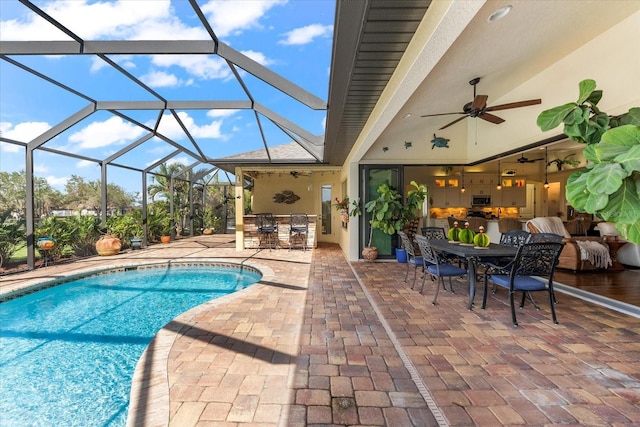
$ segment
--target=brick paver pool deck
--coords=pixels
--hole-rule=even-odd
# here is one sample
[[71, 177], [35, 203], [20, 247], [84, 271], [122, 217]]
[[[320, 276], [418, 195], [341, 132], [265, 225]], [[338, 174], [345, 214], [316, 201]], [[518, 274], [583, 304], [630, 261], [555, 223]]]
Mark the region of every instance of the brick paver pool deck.
[[203, 305], [182, 314], [160, 331], [140, 360], [134, 377], [129, 422], [131, 426], [290, 426], [322, 425], [451, 426], [541, 425], [640, 425], [640, 320], [561, 293], [556, 307], [560, 325], [551, 323], [548, 304], [541, 299], [539, 312], [528, 303], [518, 314], [520, 327], [512, 327], [505, 291], [490, 297], [487, 309], [466, 310], [465, 282], [457, 282], [456, 293], [440, 292], [438, 306], [431, 305], [434, 285], [429, 279], [423, 296], [403, 282], [406, 265], [395, 262], [348, 263], [337, 245], [321, 245], [312, 251], [262, 250], [235, 251], [232, 235], [196, 237], [111, 257], [98, 257], [0, 278], [0, 292], [109, 265], [122, 265], [169, 260], [222, 260], [254, 266], [263, 272], [262, 280], [249, 288]]

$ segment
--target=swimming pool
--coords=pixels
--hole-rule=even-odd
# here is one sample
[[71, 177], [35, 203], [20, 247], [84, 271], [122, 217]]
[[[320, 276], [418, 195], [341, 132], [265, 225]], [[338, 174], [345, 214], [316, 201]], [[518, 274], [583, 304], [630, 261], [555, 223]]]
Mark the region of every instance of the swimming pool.
[[125, 426], [127, 417], [131, 380], [137, 361], [157, 331], [178, 315], [207, 301], [232, 293], [258, 281], [261, 277], [258, 271], [247, 267], [215, 265], [164, 265], [91, 276], [44, 289], [0, 304], [0, 415], [0, 426]]

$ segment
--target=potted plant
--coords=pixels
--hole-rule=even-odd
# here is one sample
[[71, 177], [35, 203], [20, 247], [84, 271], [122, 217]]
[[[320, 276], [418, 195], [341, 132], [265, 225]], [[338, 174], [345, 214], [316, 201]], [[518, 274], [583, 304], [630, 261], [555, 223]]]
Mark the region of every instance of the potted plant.
[[547, 167], [552, 165], [554, 163], [558, 171], [562, 171], [563, 165], [567, 165], [573, 167], [573, 168], [577, 167], [580, 163], [578, 160], [569, 158], [575, 154], [570, 154], [566, 156], [565, 155], [564, 159], [556, 159], [552, 160], [547, 163]]
[[402, 203], [402, 195], [395, 189], [385, 184], [381, 184], [377, 189], [378, 197], [366, 203], [364, 209], [371, 214], [370, 222], [370, 232], [367, 246], [363, 250], [362, 254], [364, 259], [370, 260], [374, 260], [378, 257], [377, 248], [372, 246], [373, 230], [377, 229], [387, 234], [392, 235], [403, 229], [404, 225], [410, 222], [415, 217], [415, 211], [419, 208], [426, 198], [427, 194], [426, 186], [411, 181], [411, 185], [416, 187], [407, 193], [407, 198], [405, 204]]
[[349, 197], [345, 197], [341, 200], [336, 197], [333, 206], [336, 210], [340, 212], [340, 218], [343, 223], [349, 223], [349, 218], [351, 213], [349, 209]]
[[537, 123], [542, 131], [548, 131], [563, 123], [565, 134], [572, 140], [587, 144], [583, 151], [587, 164], [585, 170], [575, 172], [568, 178], [566, 188], [566, 199], [578, 211], [593, 214], [607, 221], [615, 223], [618, 230], [624, 238], [634, 243], [640, 243], [640, 162], [640, 107], [633, 107], [627, 113], [617, 116], [611, 116], [599, 110], [597, 104], [602, 97], [602, 90], [596, 90], [595, 80], [586, 79], [579, 83], [579, 97], [577, 102], [572, 102], [543, 111], [537, 118]]

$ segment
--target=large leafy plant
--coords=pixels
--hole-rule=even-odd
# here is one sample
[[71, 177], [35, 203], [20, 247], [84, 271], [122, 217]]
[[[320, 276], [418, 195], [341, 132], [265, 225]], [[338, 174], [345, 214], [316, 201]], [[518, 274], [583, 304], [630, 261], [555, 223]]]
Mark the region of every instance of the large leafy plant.
[[564, 122], [564, 133], [572, 140], [588, 144], [583, 151], [587, 164], [586, 170], [573, 173], [568, 179], [566, 189], [566, 197], [570, 204], [579, 211], [595, 214], [606, 221], [613, 222], [622, 235], [630, 241], [640, 244], [640, 108], [636, 107], [630, 109], [627, 113], [617, 116], [610, 116], [596, 107], [602, 96], [602, 90], [596, 90], [596, 81], [588, 79], [579, 83], [579, 100], [541, 112], [537, 120], [538, 126], [544, 131], [551, 130]]
[[371, 215], [370, 223], [371, 227], [368, 246], [371, 246], [373, 234], [373, 229], [378, 229], [387, 234], [392, 235], [396, 232], [402, 230], [403, 227], [414, 218], [416, 209], [418, 209], [426, 198], [427, 194], [427, 190], [425, 185], [418, 184], [414, 181], [411, 181], [411, 186], [416, 187], [408, 192], [406, 202], [402, 204], [402, 195], [395, 189], [390, 187], [386, 184], [381, 184], [377, 189], [378, 197], [367, 202], [364, 207]]

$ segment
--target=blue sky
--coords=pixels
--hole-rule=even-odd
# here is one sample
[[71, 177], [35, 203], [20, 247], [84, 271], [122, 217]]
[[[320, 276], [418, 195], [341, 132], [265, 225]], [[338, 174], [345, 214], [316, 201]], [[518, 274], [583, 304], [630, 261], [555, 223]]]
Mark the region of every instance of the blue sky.
[[[220, 40], [323, 100], [327, 100], [335, 8], [334, 0], [254, 0], [218, 1], [197, 0], [199, 5], [215, 33]], [[34, 1], [35, 4], [85, 40], [210, 40], [187, 0], [140, 0], [100, 1], [72, 0], [68, 1]], [[111, 59], [168, 100], [247, 100], [246, 95], [224, 60], [216, 55], [108, 55]], [[0, 130], [3, 138], [26, 143], [89, 104], [87, 100], [32, 75], [6, 61], [0, 61]], [[154, 100], [153, 96], [118, 73], [106, 62], [95, 56], [78, 55], [74, 56], [11, 56], [17, 61], [99, 101], [120, 100]], [[209, 157], [217, 158], [264, 148], [253, 110], [189, 110], [176, 112]], [[45, 147], [102, 160], [143, 136], [147, 131], [122, 118], [105, 111], [99, 111], [48, 142]], [[241, 70], [242, 79], [256, 101], [315, 135], [324, 134], [325, 111], [312, 110]], [[0, 0], [0, 40], [71, 40], [67, 36], [15, 0]], [[34, 165], [36, 175], [45, 178], [55, 188], [61, 189], [72, 173], [93, 181], [100, 178], [100, 167], [94, 162], [71, 158], [36, 150]], [[157, 137], [121, 157], [118, 162], [142, 169], [176, 149]], [[11, 172], [25, 168], [24, 148], [0, 141], [0, 171]], [[140, 174], [125, 169], [109, 168], [108, 181], [122, 186], [129, 191], [140, 191]], [[160, 121], [160, 132], [176, 141], [184, 142], [188, 139], [176, 121], [168, 112]], [[261, 120], [270, 145], [289, 143], [291, 139], [267, 120]], [[158, 118], [157, 111], [126, 111], [132, 119], [151, 126]], [[189, 164], [194, 160], [185, 154], [171, 160]]]

